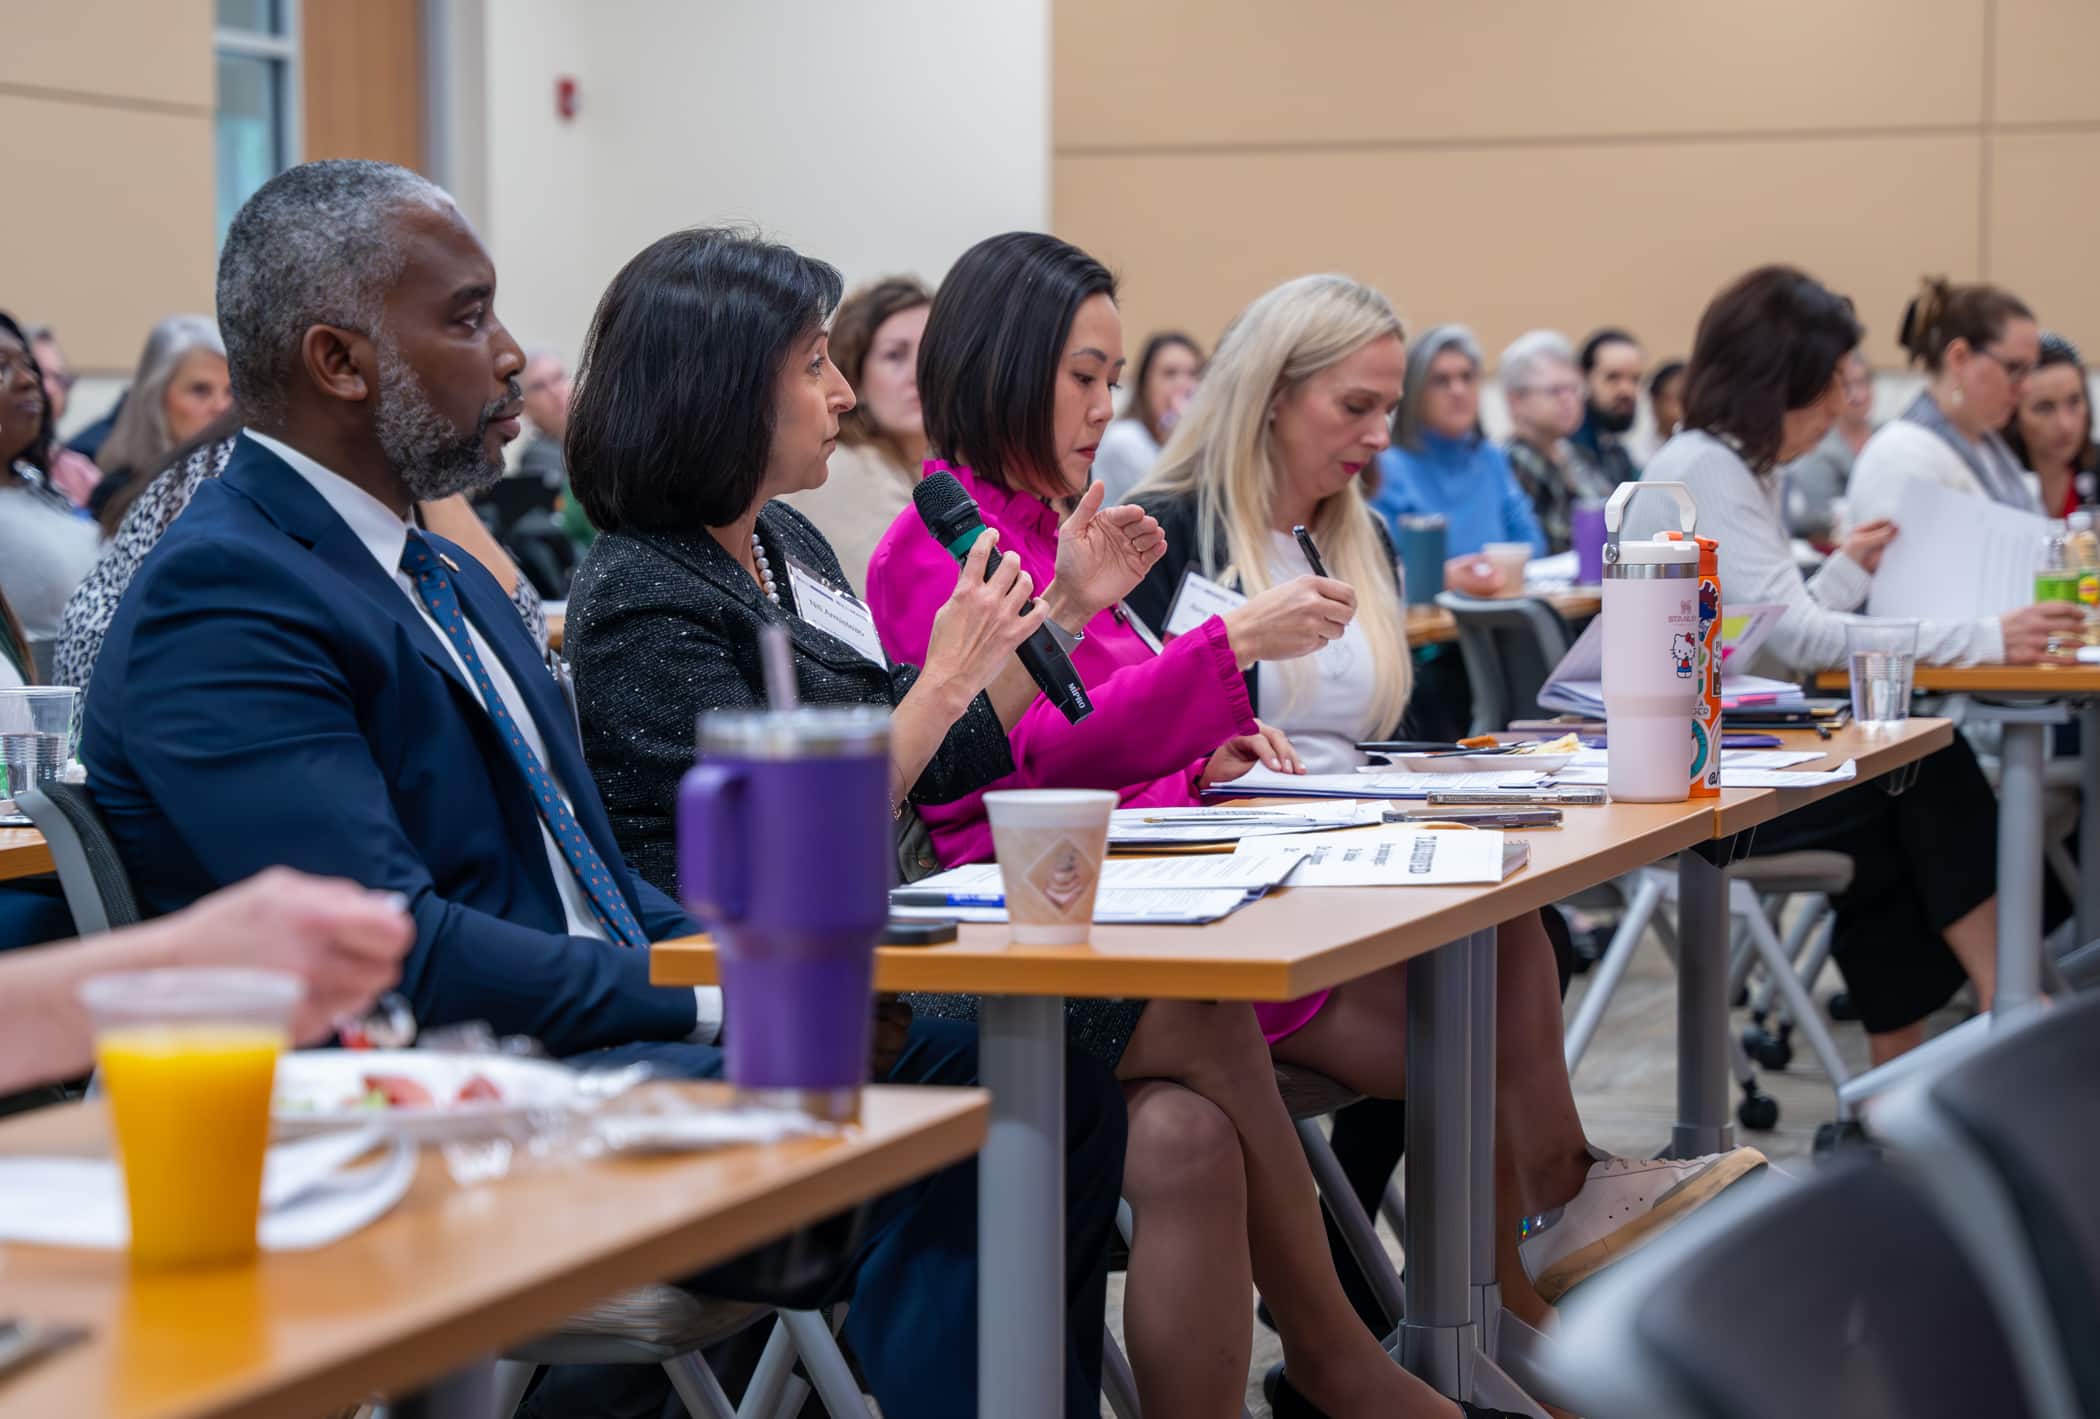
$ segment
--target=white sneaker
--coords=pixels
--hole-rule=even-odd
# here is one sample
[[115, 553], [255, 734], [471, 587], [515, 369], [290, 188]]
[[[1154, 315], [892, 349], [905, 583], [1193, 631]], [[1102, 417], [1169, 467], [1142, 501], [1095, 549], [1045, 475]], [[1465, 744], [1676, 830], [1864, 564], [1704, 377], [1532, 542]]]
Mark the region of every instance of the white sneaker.
[[1519, 1221], [1519, 1257], [1539, 1296], [1550, 1304], [1596, 1271], [1621, 1258], [1757, 1169], [1767, 1167], [1767, 1159], [1757, 1149], [1745, 1146], [1726, 1153], [1683, 1160], [1641, 1160], [1606, 1156], [1591, 1167], [1581, 1190], [1566, 1205]]

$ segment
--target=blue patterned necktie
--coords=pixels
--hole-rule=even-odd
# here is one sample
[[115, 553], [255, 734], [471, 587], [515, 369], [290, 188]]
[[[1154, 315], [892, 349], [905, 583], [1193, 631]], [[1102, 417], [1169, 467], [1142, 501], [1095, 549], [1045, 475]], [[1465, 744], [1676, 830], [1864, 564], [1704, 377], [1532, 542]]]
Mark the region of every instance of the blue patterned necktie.
[[442, 560], [423, 537], [410, 531], [400, 565], [413, 578], [420, 598], [467, 668], [489, 716], [508, 747], [558, 848], [588, 895], [592, 910], [608, 939], [633, 947], [647, 947], [649, 941], [600, 855], [585, 836], [546, 769], [525, 740], [487, 672], [469, 634], [458, 596]]

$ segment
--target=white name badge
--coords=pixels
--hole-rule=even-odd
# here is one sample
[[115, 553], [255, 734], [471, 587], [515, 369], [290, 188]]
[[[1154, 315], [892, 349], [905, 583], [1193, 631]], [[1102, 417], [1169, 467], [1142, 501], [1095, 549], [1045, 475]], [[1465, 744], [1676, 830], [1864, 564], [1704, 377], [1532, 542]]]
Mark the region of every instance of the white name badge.
[[1167, 617], [1163, 635], [1170, 639], [1193, 630], [1215, 615], [1222, 615], [1245, 604], [1247, 596], [1189, 570], [1185, 573]]
[[848, 592], [832, 586], [791, 559], [787, 564], [791, 592], [797, 614], [806, 622], [850, 646], [877, 667], [887, 669], [889, 664], [871, 612], [865, 604]]

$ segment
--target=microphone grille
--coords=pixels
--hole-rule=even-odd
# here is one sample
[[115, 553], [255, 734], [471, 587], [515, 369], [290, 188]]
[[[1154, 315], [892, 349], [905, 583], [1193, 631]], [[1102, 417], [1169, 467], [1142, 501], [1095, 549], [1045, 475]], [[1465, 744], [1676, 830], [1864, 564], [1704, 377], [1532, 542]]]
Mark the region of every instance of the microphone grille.
[[935, 534], [947, 540], [964, 528], [981, 520], [974, 500], [951, 473], [941, 470], [922, 479], [913, 489], [913, 501], [922, 521]]

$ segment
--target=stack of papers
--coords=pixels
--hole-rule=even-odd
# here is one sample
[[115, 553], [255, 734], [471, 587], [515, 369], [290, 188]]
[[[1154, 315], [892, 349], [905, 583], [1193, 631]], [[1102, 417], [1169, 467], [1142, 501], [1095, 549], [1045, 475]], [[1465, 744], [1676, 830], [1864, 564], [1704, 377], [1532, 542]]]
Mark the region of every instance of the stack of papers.
[[1517, 769], [1450, 773], [1416, 773], [1379, 766], [1346, 774], [1286, 775], [1257, 766], [1238, 779], [1212, 786], [1207, 792], [1220, 797], [1313, 797], [1391, 799], [1425, 799], [1431, 790], [1474, 790], [1500, 788], [1534, 788], [1547, 782], [1545, 774]]
[[[1824, 758], [1817, 751], [1763, 750], [1724, 750], [1722, 757], [1722, 786], [1730, 788], [1801, 788], [1848, 781], [1857, 774], [1855, 763], [1849, 760], [1830, 771], [1796, 771], [1795, 766]], [[1608, 750], [1584, 750], [1554, 776], [1555, 783], [1576, 786], [1605, 786], [1608, 781]]]
[[1109, 842], [1111, 849], [1136, 850], [1228, 844], [1251, 838], [1312, 832], [1382, 822], [1382, 810], [1375, 804], [1364, 804], [1352, 799], [1307, 802], [1291, 807], [1164, 807], [1115, 810], [1110, 817]]
[[[1507, 841], [1501, 831], [1428, 830], [1391, 826], [1372, 829], [1316, 834], [1293, 839], [1293, 847], [1310, 849], [1290, 874], [1289, 885], [1323, 887], [1457, 885], [1498, 883], [1528, 860], [1528, 846], [1520, 841]], [[1243, 843], [1237, 852], [1261, 851], [1259, 844]]]
[[[1275, 842], [1242, 844], [1242, 851], [1231, 855], [1207, 855], [1106, 860], [1103, 864], [1093, 920], [1102, 924], [1200, 924], [1218, 920], [1280, 885], [1307, 854], [1294, 837], [1288, 849]], [[891, 892], [891, 915], [901, 919], [950, 919], [968, 922], [1002, 922], [1007, 920], [1003, 882], [996, 862], [958, 867]]]
[[[1738, 609], [1725, 609], [1721, 622], [1724, 671], [1721, 686], [1724, 710], [1745, 706], [1798, 708], [1806, 701], [1799, 686], [1791, 682], [1728, 672], [1728, 664], [1747, 665], [1780, 617], [1781, 607], [1755, 603]], [[1537, 703], [1546, 708], [1592, 718], [1604, 718], [1605, 708], [1602, 685], [1603, 617], [1593, 620], [1553, 671], [1539, 693]]]

